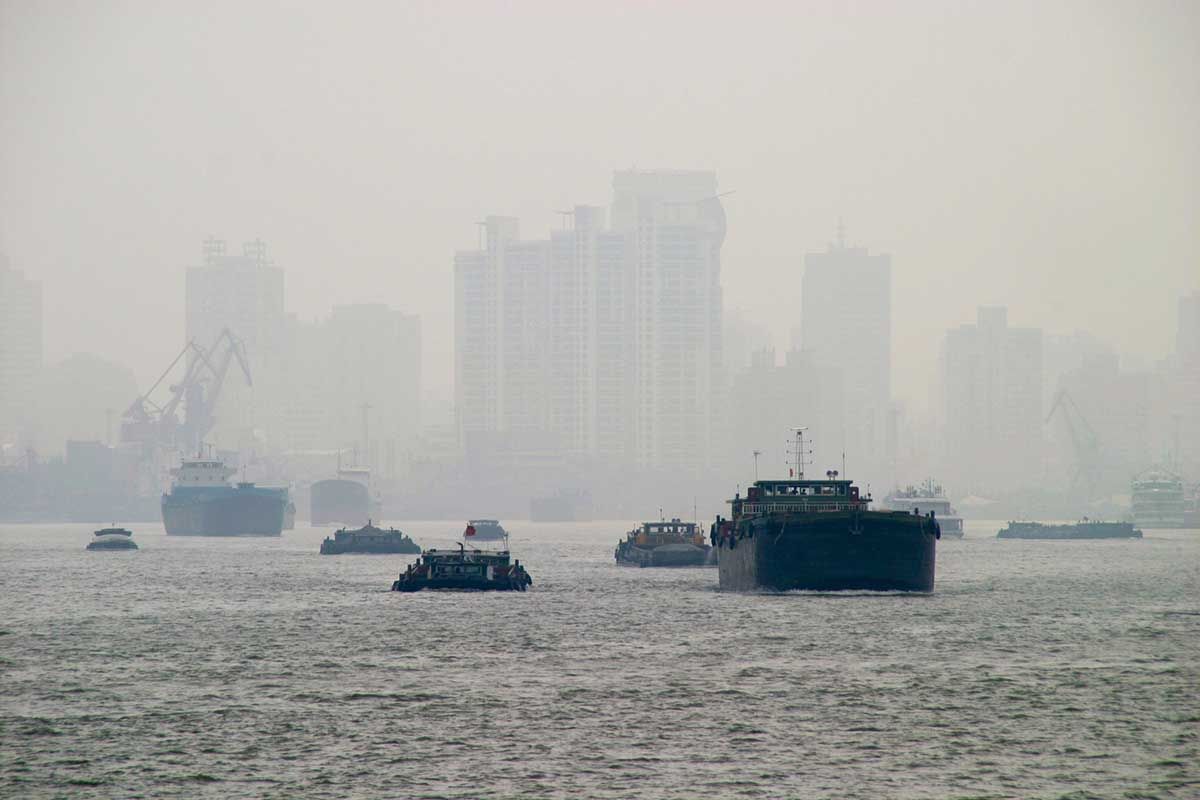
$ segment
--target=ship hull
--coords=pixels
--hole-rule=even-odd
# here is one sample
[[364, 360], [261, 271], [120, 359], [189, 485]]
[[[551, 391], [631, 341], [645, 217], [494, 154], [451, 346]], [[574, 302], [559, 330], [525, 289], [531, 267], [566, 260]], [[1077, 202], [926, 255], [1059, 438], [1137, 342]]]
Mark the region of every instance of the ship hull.
[[640, 567], [677, 568], [715, 566], [710, 560], [711, 548], [692, 545], [665, 545], [651, 548], [630, 545], [618, 549], [615, 556], [617, 565]]
[[350, 526], [361, 527], [367, 524], [370, 518], [370, 498], [368, 488], [359, 482], [342, 479], [329, 479], [316, 482], [312, 485], [310, 492], [310, 521], [314, 525], [340, 524]]
[[526, 591], [526, 584], [517, 581], [499, 580], [484, 581], [465, 579], [423, 579], [425, 580], [397, 581], [393, 583], [392, 590], [407, 593], [429, 590], [434, 591], [440, 590], [451, 591]]
[[1129, 523], [1090, 523], [1075, 525], [1010, 525], [997, 534], [997, 538], [1004, 539], [1053, 540], [1106, 539], [1119, 539], [1142, 538], [1142, 532]]
[[339, 542], [327, 538], [320, 547], [320, 554], [325, 555], [358, 554], [416, 554], [422, 552], [421, 547], [410, 539], [402, 542]]
[[833, 511], [817, 513], [773, 513], [739, 522], [732, 536], [718, 539], [719, 586], [724, 591], [843, 591], [848, 590], [933, 592], [938, 526], [931, 518], [901, 513], [858, 511]]
[[163, 522], [167, 535], [220, 536], [281, 536], [286, 502], [286, 492], [266, 489], [230, 489], [212, 492], [176, 492], [163, 496], [162, 505]]

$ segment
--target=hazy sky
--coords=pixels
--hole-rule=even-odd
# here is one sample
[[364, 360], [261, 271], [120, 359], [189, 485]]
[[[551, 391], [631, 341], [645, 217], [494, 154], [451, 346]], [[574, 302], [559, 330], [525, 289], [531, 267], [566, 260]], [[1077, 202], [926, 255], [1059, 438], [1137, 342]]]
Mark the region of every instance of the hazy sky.
[[894, 255], [895, 388], [900, 397], [924, 406], [944, 328], [973, 319], [977, 304], [1008, 304], [1010, 321], [1061, 332], [1088, 328], [1126, 353], [1157, 359], [1171, 348], [1177, 296], [1200, 285], [1200, 7], [1196, 2], [776, 3], [492, 3], [33, 2], [1, 0], [0, 5], [0, 244], [16, 267], [45, 282], [47, 360], [86, 350], [128, 364], [147, 385], [183, 343], [183, 267], [197, 263], [202, 238], [264, 239], [287, 276], [287, 306], [306, 318], [325, 315], [334, 303], [381, 301], [423, 315], [431, 403], [452, 397], [452, 252], [476, 245], [475, 221], [492, 212], [520, 216], [525, 236], [542, 237], [559, 223], [553, 211], [577, 203], [608, 204], [615, 168], [697, 168], [717, 171], [730, 223], [722, 261], [726, 305], [760, 316], [783, 345], [796, 319], [803, 252], [823, 248], [844, 216], [851, 241]]

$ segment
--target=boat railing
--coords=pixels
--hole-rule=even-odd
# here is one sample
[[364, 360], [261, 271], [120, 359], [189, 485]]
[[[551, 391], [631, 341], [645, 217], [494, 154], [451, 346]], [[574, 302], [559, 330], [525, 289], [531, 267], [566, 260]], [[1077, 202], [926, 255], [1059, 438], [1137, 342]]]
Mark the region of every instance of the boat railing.
[[839, 503], [797, 503], [775, 502], [747, 502], [742, 504], [742, 513], [747, 514], [785, 511], [807, 513], [847, 511], [856, 509], [865, 510], [865, 504]]

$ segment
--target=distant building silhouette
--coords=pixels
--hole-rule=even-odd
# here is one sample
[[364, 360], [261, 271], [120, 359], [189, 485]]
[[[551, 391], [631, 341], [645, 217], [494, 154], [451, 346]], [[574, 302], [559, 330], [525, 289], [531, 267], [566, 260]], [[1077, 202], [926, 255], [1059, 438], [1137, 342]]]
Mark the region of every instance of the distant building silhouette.
[[891, 260], [888, 254], [870, 254], [866, 248], [847, 246], [839, 232], [839, 242], [830, 245], [825, 252], [806, 254], [801, 297], [801, 346], [816, 365], [829, 372], [828, 379], [841, 381], [840, 393], [844, 403], [840, 425], [813, 431], [815, 445], [828, 458], [843, 448], [860, 482], [889, 478], [891, 439], [889, 428], [891, 413]]
[[1043, 416], [1043, 338], [1041, 329], [1008, 327], [1005, 307], [980, 307], [975, 324], [966, 324], [946, 332], [942, 356], [943, 416], [946, 465], [956, 491], [984, 495], [1033, 484], [1041, 476]]
[[31, 395], [31, 386], [43, 363], [43, 322], [42, 287], [40, 282], [27, 279], [21, 271], [10, 268], [6, 258], [0, 253], [0, 444], [21, 444], [27, 424], [25, 404]]
[[521, 240], [516, 219], [492, 216], [482, 223], [487, 238], [482, 249], [455, 254], [456, 404], [460, 437], [467, 452], [505, 447], [514, 452], [559, 454], [568, 458], [637, 465], [645, 469], [699, 470], [712, 455], [721, 346], [720, 248], [725, 226], [713, 172], [616, 172], [611, 226], [606, 228], [604, 209], [582, 205], [564, 214], [571, 226], [551, 233], [548, 240]]
[[284, 273], [267, 258], [267, 246], [260, 240], [244, 243], [241, 255], [227, 254], [225, 241], [209, 238], [202, 245], [203, 264], [186, 269], [185, 338], [207, 349], [226, 327], [244, 342], [254, 383], [253, 393], [237, 380], [226, 381], [222, 403], [227, 413], [219, 420], [215, 435], [225, 447], [237, 446], [255, 424], [275, 419], [285, 391], [282, 358], [284, 343]]

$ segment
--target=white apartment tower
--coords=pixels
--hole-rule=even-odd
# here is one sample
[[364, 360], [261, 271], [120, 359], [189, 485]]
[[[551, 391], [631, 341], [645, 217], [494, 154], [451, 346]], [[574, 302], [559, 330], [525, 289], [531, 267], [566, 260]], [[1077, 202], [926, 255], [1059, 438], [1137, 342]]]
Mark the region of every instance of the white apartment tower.
[[630, 240], [633, 336], [633, 425], [634, 463], [641, 469], [668, 470], [683, 475], [699, 473], [714, 459], [716, 419], [721, 410], [717, 398], [722, 361], [722, 299], [720, 283], [720, 252], [726, 231], [725, 213], [718, 197], [715, 173], [703, 171], [628, 171], [615, 173], [612, 230], [625, 234]]
[[570, 456], [653, 469], [698, 471], [712, 455], [715, 410], [713, 395], [721, 365], [719, 259], [725, 224], [712, 172], [617, 172], [611, 226], [606, 229], [604, 209], [579, 205], [547, 240], [521, 241], [515, 219], [490, 216], [484, 224], [488, 240], [481, 249], [456, 253], [456, 401], [460, 439], [469, 451], [475, 443], [506, 441], [508, 446], [558, 452]]

